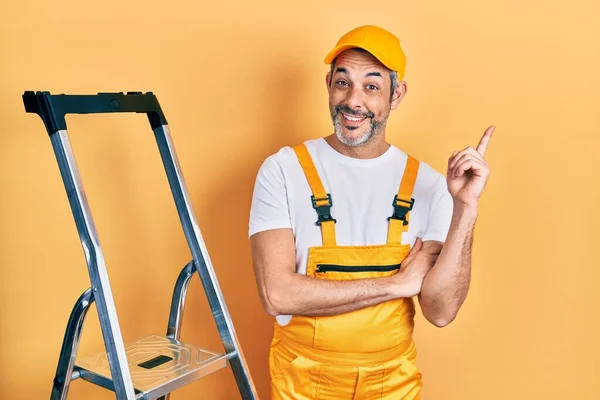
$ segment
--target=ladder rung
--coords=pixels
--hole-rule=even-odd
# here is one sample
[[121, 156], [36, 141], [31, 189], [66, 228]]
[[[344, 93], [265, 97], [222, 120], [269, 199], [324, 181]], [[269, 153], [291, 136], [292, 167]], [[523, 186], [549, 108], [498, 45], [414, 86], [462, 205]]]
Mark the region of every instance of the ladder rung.
[[[134, 388], [144, 398], [153, 399], [172, 392], [191, 382], [227, 366], [227, 360], [237, 356], [236, 352], [221, 354], [210, 352], [174, 339], [153, 335], [125, 345], [126, 353]], [[94, 356], [76, 361], [76, 373], [78, 370], [82, 379], [114, 391], [106, 352]]]

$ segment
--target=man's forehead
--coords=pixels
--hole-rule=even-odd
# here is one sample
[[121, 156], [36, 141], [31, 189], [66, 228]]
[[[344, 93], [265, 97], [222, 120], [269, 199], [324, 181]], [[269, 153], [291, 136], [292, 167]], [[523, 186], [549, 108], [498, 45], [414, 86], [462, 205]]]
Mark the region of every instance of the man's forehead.
[[364, 70], [384, 72], [388, 71], [388, 68], [383, 65], [380, 61], [371, 54], [363, 50], [357, 49], [349, 49], [339, 54], [335, 61], [335, 72], [341, 69], [347, 72], [350, 70]]

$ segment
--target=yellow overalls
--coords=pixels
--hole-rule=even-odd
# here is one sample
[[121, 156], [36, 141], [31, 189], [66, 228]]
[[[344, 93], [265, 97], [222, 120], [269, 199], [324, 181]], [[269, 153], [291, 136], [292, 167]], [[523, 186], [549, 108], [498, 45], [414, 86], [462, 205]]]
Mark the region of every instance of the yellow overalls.
[[[274, 337], [271, 345], [269, 361], [272, 399], [336, 399], [368, 399], [419, 400], [422, 383], [421, 374], [415, 365], [416, 351], [412, 338], [415, 309], [413, 298], [402, 298], [343, 314], [321, 317], [293, 316], [289, 324], [283, 326], [275, 323]], [[398, 194], [393, 201], [393, 211], [389, 220], [387, 243], [383, 245], [359, 246], [336, 246], [335, 221], [330, 212], [332, 204], [330, 194], [326, 193], [307, 148], [298, 144], [294, 149], [313, 193], [312, 200], [322, 232], [323, 245], [309, 248], [307, 276], [319, 279], [348, 280], [390, 276], [398, 272], [401, 263], [410, 251], [410, 244], [401, 244], [401, 233], [408, 230], [408, 217], [415, 201], [411, 198], [420, 162], [409, 156]]]

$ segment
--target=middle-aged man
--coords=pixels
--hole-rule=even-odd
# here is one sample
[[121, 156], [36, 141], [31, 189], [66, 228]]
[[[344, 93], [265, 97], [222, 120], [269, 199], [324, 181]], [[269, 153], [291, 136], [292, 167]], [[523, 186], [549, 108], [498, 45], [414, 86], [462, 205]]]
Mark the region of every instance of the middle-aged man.
[[325, 79], [334, 133], [290, 147], [284, 147], [264, 161], [256, 179], [250, 215], [250, 236], [255, 274], [262, 303], [268, 313], [277, 318], [269, 358], [272, 399], [419, 399], [422, 385], [421, 373], [415, 364], [416, 352], [413, 335], [416, 295], [425, 319], [441, 328], [454, 320], [467, 294], [470, 280], [471, 248], [479, 201], [490, 172], [484, 157], [494, 126], [487, 129], [476, 148], [468, 147], [453, 153], [449, 160], [445, 176], [386, 141], [386, 125], [389, 113], [397, 108], [407, 91], [407, 84], [402, 81], [405, 69], [405, 56], [398, 39], [388, 31], [375, 26], [361, 26], [343, 35], [324, 60], [332, 66]]

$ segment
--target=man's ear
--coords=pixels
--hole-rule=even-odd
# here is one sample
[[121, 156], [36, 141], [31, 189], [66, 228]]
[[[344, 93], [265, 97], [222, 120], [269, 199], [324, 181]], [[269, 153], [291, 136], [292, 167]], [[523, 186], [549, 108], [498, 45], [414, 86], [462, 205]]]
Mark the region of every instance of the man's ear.
[[326, 85], [329, 91], [330, 86], [331, 74], [331, 72], [328, 72], [326, 75]]
[[406, 94], [407, 90], [407, 86], [406, 82], [403, 81], [402, 80], [394, 90], [391, 97], [391, 109], [394, 110], [396, 109]]

